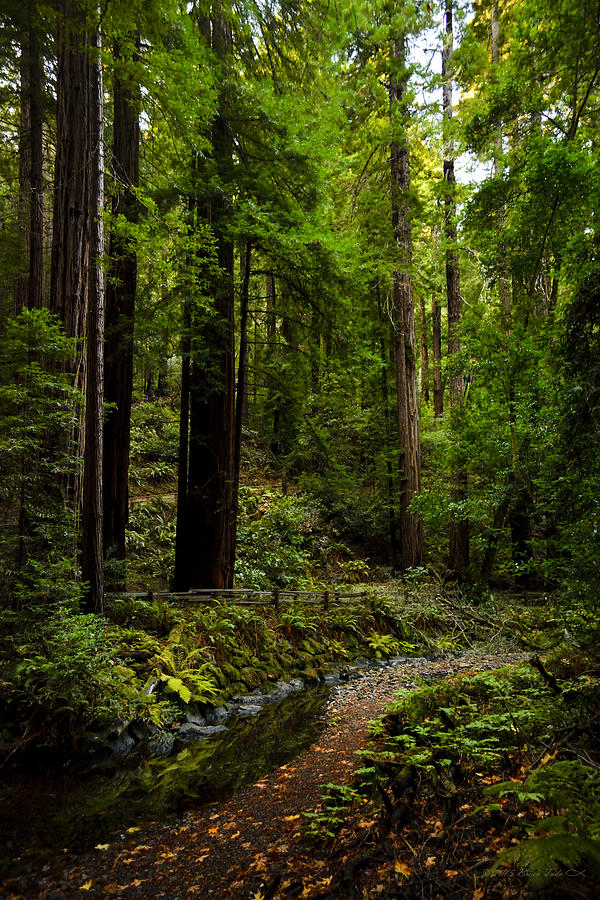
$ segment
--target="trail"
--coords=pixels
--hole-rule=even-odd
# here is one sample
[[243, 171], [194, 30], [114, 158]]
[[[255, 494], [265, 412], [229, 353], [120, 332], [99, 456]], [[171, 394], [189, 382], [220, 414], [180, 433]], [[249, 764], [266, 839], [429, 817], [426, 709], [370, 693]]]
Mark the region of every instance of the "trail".
[[[302, 754], [225, 802], [212, 804], [187, 814], [174, 824], [148, 826], [79, 859], [64, 871], [37, 881], [36, 890], [11, 896], [34, 896], [56, 900], [63, 897], [189, 898], [194, 897], [228, 900], [292, 896], [319, 896], [319, 882], [314, 882], [315, 894], [302, 879], [302, 874], [326, 864], [314, 860], [314, 853], [302, 838], [303, 812], [317, 807], [323, 786], [329, 782], [343, 783], [349, 779], [357, 763], [353, 753], [367, 745], [369, 724], [400, 691], [414, 689], [421, 679], [441, 678], [462, 671], [487, 670], [523, 660], [524, 654], [514, 653], [501, 656], [467, 656], [443, 661], [410, 660], [393, 668], [372, 669], [359, 679], [334, 686], [327, 706], [327, 720], [320, 738]], [[326, 887], [328, 873], [324, 870], [322, 887]]]

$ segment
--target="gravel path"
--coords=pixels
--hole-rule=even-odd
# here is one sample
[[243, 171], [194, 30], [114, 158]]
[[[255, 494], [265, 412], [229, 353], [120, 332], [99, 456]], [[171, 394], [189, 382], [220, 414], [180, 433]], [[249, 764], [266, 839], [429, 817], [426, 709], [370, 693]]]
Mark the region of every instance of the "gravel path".
[[224, 900], [251, 900], [274, 886], [284, 871], [301, 871], [311, 852], [301, 840], [302, 812], [317, 807], [323, 786], [329, 782], [342, 783], [350, 778], [355, 766], [355, 751], [364, 747], [368, 739], [367, 726], [400, 691], [414, 689], [422, 679], [429, 680], [471, 670], [488, 670], [523, 661], [527, 654], [513, 653], [500, 656], [473, 655], [434, 662], [422, 659], [407, 660], [397, 665], [368, 670], [359, 677], [334, 685], [327, 706], [326, 724], [319, 739], [290, 763], [277, 769], [225, 802], [212, 804], [189, 813], [174, 825], [149, 827], [81, 858], [76, 866], [50, 881], [38, 883], [36, 892], [19, 895], [47, 898], [80, 897], [182, 898], [197, 897]]

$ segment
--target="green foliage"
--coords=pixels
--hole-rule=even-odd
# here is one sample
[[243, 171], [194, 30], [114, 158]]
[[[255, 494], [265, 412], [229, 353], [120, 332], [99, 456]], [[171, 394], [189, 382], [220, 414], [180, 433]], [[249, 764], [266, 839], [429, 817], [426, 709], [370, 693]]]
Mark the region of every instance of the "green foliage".
[[547, 886], [556, 870], [587, 868], [597, 877], [600, 873], [600, 776], [597, 769], [584, 764], [578, 760], [551, 761], [533, 770], [522, 783], [513, 781], [493, 785], [486, 790], [487, 794], [503, 797], [515, 794], [520, 801], [536, 811], [537, 821], [527, 824], [528, 838], [502, 852], [490, 871], [495, 872], [503, 865], [517, 862], [525, 868], [533, 887], [540, 889]]
[[65, 557], [73, 557], [74, 517], [65, 500], [66, 487], [76, 470], [72, 443], [76, 425], [76, 397], [71, 378], [61, 369], [74, 352], [74, 343], [66, 338], [56, 319], [46, 310], [23, 310], [17, 318], [6, 320], [0, 338], [0, 503], [3, 513], [0, 547], [0, 595], [18, 603], [30, 589], [41, 595], [52, 586], [50, 573], [44, 576], [44, 567], [59, 571]]
[[333, 839], [344, 823], [349, 807], [361, 799], [358, 790], [348, 785], [340, 785], [329, 782], [322, 790], [321, 802], [318, 810], [314, 812], [304, 812], [307, 822], [304, 833], [314, 841], [321, 843]]

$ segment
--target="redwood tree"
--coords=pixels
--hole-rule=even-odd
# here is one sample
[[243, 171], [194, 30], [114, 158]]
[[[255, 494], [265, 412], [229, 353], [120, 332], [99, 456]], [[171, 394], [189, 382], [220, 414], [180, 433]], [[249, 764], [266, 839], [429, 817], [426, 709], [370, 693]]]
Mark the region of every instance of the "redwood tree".
[[[125, 532], [128, 519], [128, 485], [133, 367], [134, 312], [137, 275], [137, 253], [130, 236], [123, 233], [121, 218], [130, 223], [137, 222], [137, 206], [135, 190], [139, 180], [139, 90], [129, 82], [126, 67], [134, 55], [131, 48], [128, 54], [117, 45], [114, 50], [115, 68], [113, 91], [113, 139], [112, 168], [114, 189], [112, 210], [113, 220], [109, 249], [110, 265], [106, 289], [106, 330], [104, 350], [105, 382], [105, 400], [108, 405], [104, 429], [104, 457], [103, 466], [104, 500], [103, 528], [105, 552], [112, 552], [117, 559], [125, 558]], [[130, 39], [129, 47], [134, 48], [135, 40]]]
[[[443, 167], [445, 184], [444, 215], [446, 291], [448, 314], [448, 356], [451, 367], [449, 383], [450, 412], [457, 413], [462, 406], [464, 398], [464, 378], [452, 359], [461, 351], [460, 326], [462, 309], [456, 223], [456, 188], [454, 166], [454, 143], [451, 132], [452, 108], [452, 76], [451, 61], [453, 49], [453, 0], [445, 0], [445, 30], [442, 59], [444, 145], [445, 157]], [[453, 512], [451, 516], [449, 544], [449, 569], [459, 574], [464, 572], [469, 563], [469, 523], [466, 517]], [[464, 465], [457, 465], [452, 474], [452, 489], [453, 499], [456, 504], [464, 503], [467, 496], [467, 472]]]
[[408, 509], [413, 497], [420, 492], [420, 448], [415, 329], [412, 277], [412, 231], [411, 227], [409, 150], [406, 133], [399, 133], [399, 122], [406, 127], [407, 115], [405, 96], [407, 87], [405, 36], [400, 34], [392, 40], [392, 71], [390, 81], [390, 116], [392, 124], [392, 140], [390, 150], [391, 176], [392, 220], [397, 252], [393, 280], [393, 317], [396, 373], [398, 436], [401, 458], [400, 510], [401, 562], [403, 569], [420, 565], [424, 556], [422, 525], [418, 514]]

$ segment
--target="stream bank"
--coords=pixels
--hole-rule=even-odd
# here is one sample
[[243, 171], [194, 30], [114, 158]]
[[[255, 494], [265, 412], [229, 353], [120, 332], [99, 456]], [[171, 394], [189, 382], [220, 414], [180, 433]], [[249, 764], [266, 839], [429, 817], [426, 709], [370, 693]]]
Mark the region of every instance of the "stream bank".
[[[85, 884], [86, 896], [170, 897], [207, 896], [219, 897], [251, 896], [250, 888], [259, 890], [262, 864], [267, 853], [287, 859], [292, 850], [304, 853], [300, 842], [303, 811], [317, 804], [323, 784], [347, 780], [355, 765], [354, 751], [365, 745], [367, 724], [399, 690], [412, 688], [422, 679], [440, 678], [461, 670], [493, 668], [523, 659], [523, 654], [509, 654], [502, 657], [465, 656], [436, 662], [420, 659], [368, 670], [359, 678], [331, 686], [318, 715], [317, 732], [291, 762], [277, 763], [270, 773], [255, 777], [229, 799], [214, 799], [206, 805], [184, 812], [185, 804], [180, 805], [178, 820], [119, 831], [117, 838], [76, 859], [63, 854], [63, 860], [54, 860], [48, 872], [37, 870], [5, 881], [7, 896], [60, 898], [79, 894]], [[275, 712], [275, 724], [281, 722], [280, 707], [274, 705], [251, 721], [259, 727], [264, 715]], [[300, 694], [286, 700], [297, 706], [301, 698]], [[258, 744], [266, 743], [257, 732]]]

